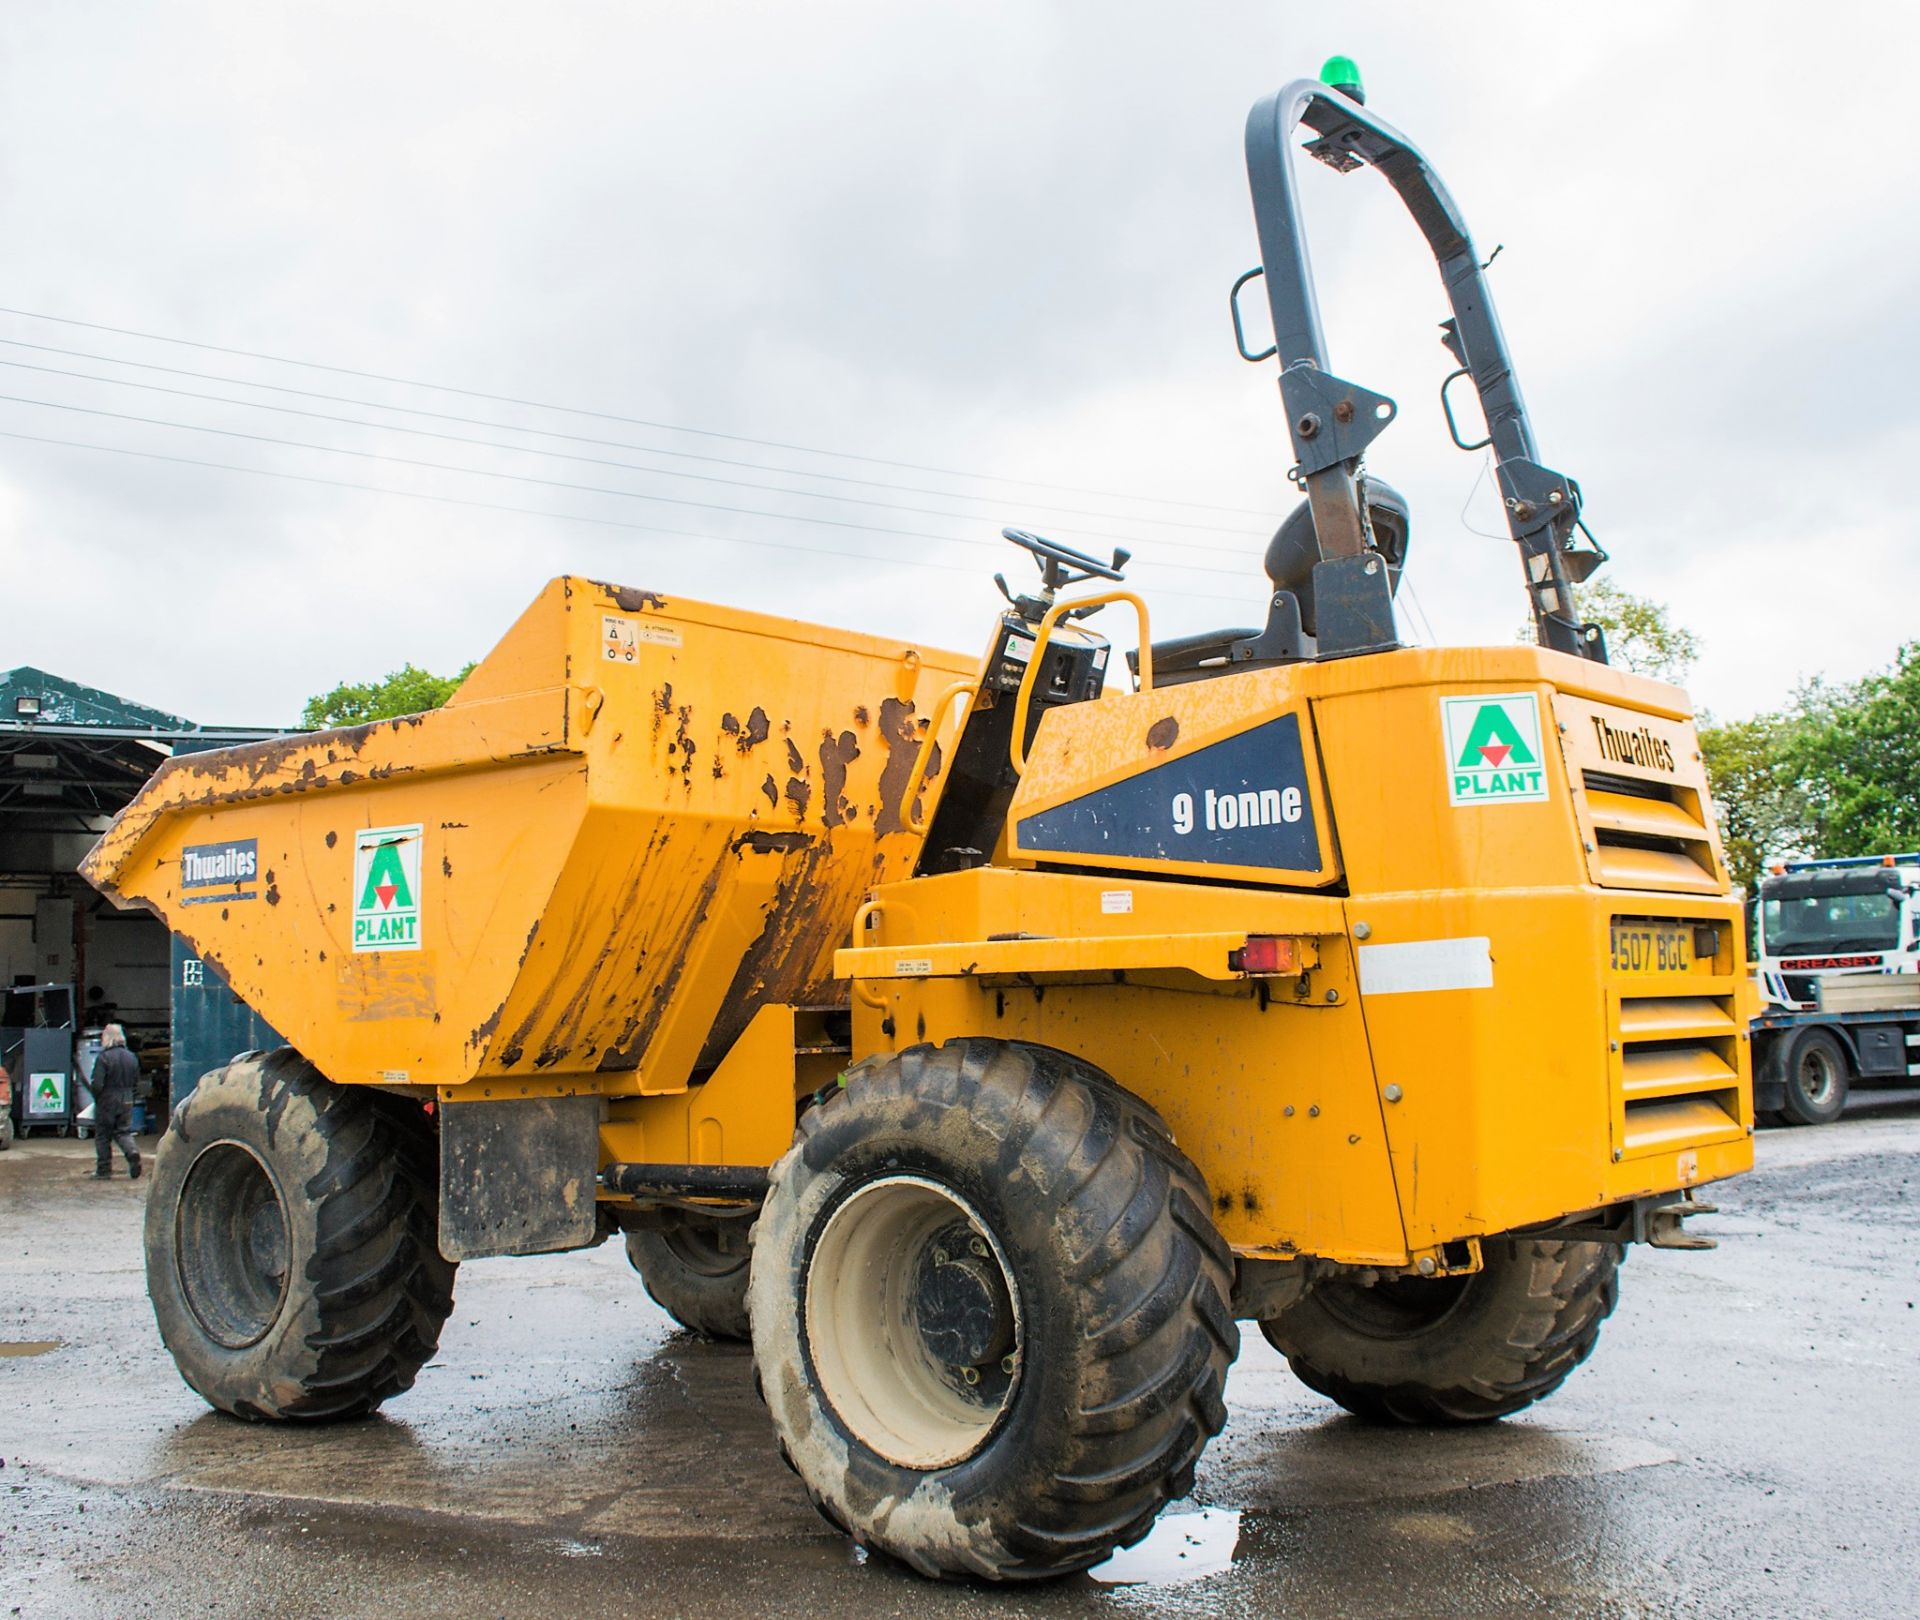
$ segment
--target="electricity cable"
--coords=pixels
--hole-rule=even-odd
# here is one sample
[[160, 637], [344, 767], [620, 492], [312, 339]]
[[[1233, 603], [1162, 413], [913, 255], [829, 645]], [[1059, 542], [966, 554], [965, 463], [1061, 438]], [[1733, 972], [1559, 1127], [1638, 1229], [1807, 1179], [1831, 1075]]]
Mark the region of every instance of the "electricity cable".
[[[841, 557], [881, 566], [915, 567], [980, 577], [977, 567], [918, 558], [847, 551], [828, 547], [673, 529], [628, 521], [474, 499], [201, 459], [126, 447], [76, 441], [0, 428], [0, 437], [29, 443], [138, 458], [148, 461], [236, 473], [475, 509], [728, 545], [744, 545], [790, 552]], [[1157, 590], [1155, 594], [1197, 601], [1237, 604], [1238, 598], [1175, 590]]]
[[[447, 422], [705, 464], [773, 473], [861, 487], [985, 504], [1005, 499], [992, 493], [977, 494], [731, 458], [459, 414], [245, 378], [0, 336], [0, 345], [194, 379]], [[1266, 532], [1172, 518], [1064, 506], [1048, 502], [1023, 500], [1022, 505], [1029, 509], [1186, 531], [1198, 530], [1264, 540]], [[78, 377], [87, 375], [10, 361], [1, 364]], [[145, 386], [124, 379], [95, 378], [119, 386]], [[264, 402], [232, 401], [250, 408], [271, 409]], [[527, 447], [514, 447], [533, 454], [546, 453]]]
[[[250, 400], [0, 358], [0, 366], [75, 380], [90, 382], [247, 409], [267, 411], [380, 432], [401, 433], [512, 454], [540, 456], [654, 476], [679, 478], [729, 487], [955, 520], [987, 522], [985, 514], [961, 513], [852, 496], [747, 481], [568, 452], [533, 448], [436, 430], [336, 415], [297, 407]], [[1156, 543], [1142, 537], [1049, 524], [1052, 532], [1109, 541], [1132, 546]], [[1240, 549], [1189, 541], [1183, 549], [1209, 550], [1232, 556], [1246, 556]]]
[[1268, 514], [1254, 510], [1172, 498], [1064, 485], [876, 457], [644, 419], [620, 414], [402, 377], [64, 317], [0, 306], [1, 314], [284, 365], [517, 406], [812, 455], [985, 482], [997, 482], [1078, 495], [1184, 507], [1265, 518]]
[[[535, 475], [465, 467], [369, 450], [315, 443], [43, 399], [0, 393], [0, 401], [149, 426], [387, 463], [460, 476], [479, 477], [578, 492], [786, 522], [796, 522], [885, 535], [1000, 550], [995, 542], [805, 514], [785, 513], [540, 477]], [[1232, 578], [1244, 578], [1242, 571], [1142, 558], [1153, 566], [1179, 567], [1182, 572], [1215, 574]]]

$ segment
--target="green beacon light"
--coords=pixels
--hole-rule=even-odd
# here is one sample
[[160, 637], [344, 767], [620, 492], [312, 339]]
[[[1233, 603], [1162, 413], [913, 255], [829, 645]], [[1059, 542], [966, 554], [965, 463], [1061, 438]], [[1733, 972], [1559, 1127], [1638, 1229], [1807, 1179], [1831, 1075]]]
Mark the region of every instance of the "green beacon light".
[[1365, 90], [1359, 68], [1352, 58], [1342, 55], [1329, 57], [1322, 67], [1319, 76], [1323, 83], [1361, 104], [1365, 102]]

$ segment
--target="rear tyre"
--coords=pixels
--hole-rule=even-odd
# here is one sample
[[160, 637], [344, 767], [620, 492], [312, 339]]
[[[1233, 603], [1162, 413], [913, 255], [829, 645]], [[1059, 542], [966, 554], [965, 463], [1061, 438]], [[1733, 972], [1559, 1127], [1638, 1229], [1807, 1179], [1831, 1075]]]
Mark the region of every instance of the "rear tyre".
[[1340, 1277], [1319, 1284], [1301, 1301], [1259, 1326], [1302, 1382], [1365, 1420], [1398, 1425], [1455, 1425], [1485, 1422], [1510, 1415], [1551, 1394], [1592, 1351], [1602, 1323], [1617, 1303], [1620, 1248], [1604, 1244], [1506, 1239], [1483, 1243], [1483, 1270], [1463, 1277], [1391, 1280], [1367, 1287]]
[[1780, 1116], [1788, 1123], [1803, 1126], [1822, 1125], [1836, 1120], [1845, 1108], [1850, 1086], [1850, 1066], [1839, 1040], [1823, 1029], [1803, 1030], [1787, 1054], [1785, 1066], [1785, 1094]]
[[1084, 1569], [1145, 1535], [1162, 1506], [1190, 1491], [1198, 1455], [1224, 1424], [1223, 1382], [1239, 1341], [1227, 1307], [1232, 1257], [1211, 1222], [1207, 1186], [1153, 1111], [1082, 1061], [1039, 1046], [973, 1038], [866, 1061], [849, 1071], [845, 1089], [802, 1117], [800, 1142], [778, 1163], [756, 1232], [749, 1294], [758, 1378], [785, 1455], [830, 1523], [925, 1574], [1032, 1580]]
[[159, 1142], [145, 1222], [147, 1280], [161, 1336], [186, 1382], [215, 1408], [248, 1419], [323, 1420], [362, 1416], [407, 1388], [433, 1354], [452, 1301], [456, 1267], [437, 1252], [437, 1163], [431, 1126], [418, 1106], [366, 1090], [333, 1086], [291, 1048], [239, 1059], [203, 1078]]
[[627, 1255], [651, 1298], [683, 1327], [711, 1339], [743, 1341], [751, 1337], [747, 1301], [751, 1222], [746, 1217], [722, 1218], [688, 1213], [659, 1228], [631, 1231], [626, 1238]]

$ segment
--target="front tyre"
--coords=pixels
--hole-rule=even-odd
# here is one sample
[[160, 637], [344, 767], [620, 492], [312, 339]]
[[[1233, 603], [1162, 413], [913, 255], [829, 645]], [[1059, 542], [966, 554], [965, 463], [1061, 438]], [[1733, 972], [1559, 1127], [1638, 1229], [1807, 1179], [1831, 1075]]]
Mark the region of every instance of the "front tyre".
[[1617, 1302], [1620, 1249], [1614, 1245], [1535, 1239], [1485, 1240], [1481, 1271], [1457, 1277], [1392, 1279], [1367, 1286], [1339, 1277], [1320, 1283], [1299, 1302], [1259, 1326], [1305, 1384], [1366, 1420], [1401, 1425], [1455, 1425], [1485, 1422], [1510, 1415], [1553, 1392], [1591, 1352], [1602, 1323]]
[[207, 1075], [176, 1113], [158, 1147], [145, 1221], [146, 1276], [161, 1336], [186, 1382], [215, 1408], [248, 1419], [321, 1420], [362, 1416], [408, 1387], [433, 1353], [452, 1303], [455, 1266], [437, 1252], [435, 1141], [418, 1106], [360, 1088], [333, 1086], [291, 1048], [243, 1057]]
[[845, 1090], [802, 1117], [800, 1142], [778, 1163], [755, 1235], [749, 1294], [757, 1373], [784, 1453], [825, 1515], [862, 1544], [895, 1556], [923, 1574], [1030, 1580], [1084, 1569], [1144, 1535], [1162, 1506], [1190, 1491], [1198, 1455], [1224, 1422], [1223, 1386], [1238, 1340], [1227, 1306], [1232, 1257], [1212, 1225], [1206, 1184], [1149, 1107], [1076, 1058], [1039, 1046], [974, 1038], [866, 1061], [849, 1072]]

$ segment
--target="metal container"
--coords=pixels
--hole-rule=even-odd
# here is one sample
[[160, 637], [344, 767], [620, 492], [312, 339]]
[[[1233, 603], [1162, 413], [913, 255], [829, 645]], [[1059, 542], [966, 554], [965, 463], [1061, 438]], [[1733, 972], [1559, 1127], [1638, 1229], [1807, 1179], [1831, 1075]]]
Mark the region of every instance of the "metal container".
[[972, 661], [872, 638], [565, 576], [550, 583], [443, 710], [179, 758], [164, 766], [89, 854], [82, 873], [120, 902], [146, 905], [322, 1071], [340, 1083], [465, 1087], [475, 1099], [592, 1090], [613, 1095], [677, 1091], [720, 1058], [763, 1004], [845, 1005], [831, 959], [869, 887], [908, 873], [920, 844], [904, 796], [932, 697], [972, 669]]

